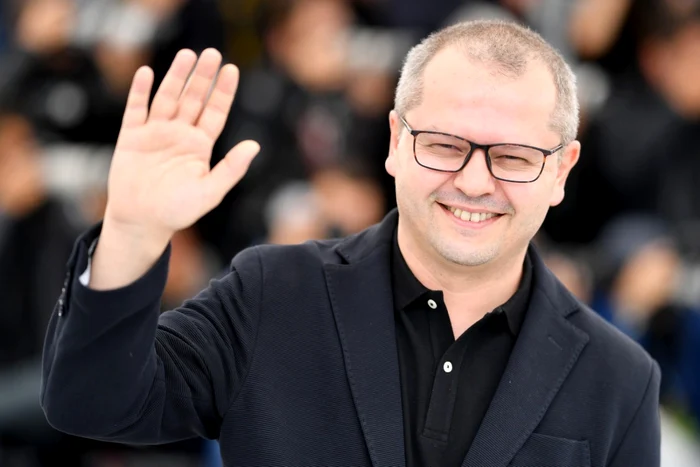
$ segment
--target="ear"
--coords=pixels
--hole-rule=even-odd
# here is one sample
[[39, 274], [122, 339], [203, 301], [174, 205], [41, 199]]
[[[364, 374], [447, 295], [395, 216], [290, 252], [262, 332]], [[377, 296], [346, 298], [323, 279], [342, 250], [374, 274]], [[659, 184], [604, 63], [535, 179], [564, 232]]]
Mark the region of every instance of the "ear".
[[389, 150], [388, 151], [388, 156], [385, 162], [385, 169], [392, 177], [396, 176], [397, 167], [399, 163], [398, 152], [398, 148], [402, 131], [404, 128], [395, 110], [392, 110], [389, 114], [389, 121], [391, 133]]
[[[557, 174], [550, 201], [550, 206], [556, 206], [563, 201], [565, 193], [565, 184], [569, 174], [578, 161], [580, 154], [581, 146], [579, 141], [573, 141], [564, 148], [562, 150], [561, 160], [557, 160], [558, 164], [557, 170]], [[551, 157], [559, 159], [559, 155], [553, 154]]]

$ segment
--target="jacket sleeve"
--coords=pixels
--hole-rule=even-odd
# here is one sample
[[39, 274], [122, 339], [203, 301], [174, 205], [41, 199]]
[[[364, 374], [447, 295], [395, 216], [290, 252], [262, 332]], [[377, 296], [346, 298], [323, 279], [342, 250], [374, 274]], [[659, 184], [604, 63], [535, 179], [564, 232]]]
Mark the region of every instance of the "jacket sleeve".
[[661, 448], [659, 392], [660, 388], [660, 370], [657, 363], [652, 361], [650, 374], [647, 382], [645, 391], [640, 403], [625, 433], [608, 466], [613, 467], [660, 467], [660, 452]]
[[145, 276], [128, 286], [113, 291], [94, 291], [82, 285], [77, 277], [87, 268], [88, 247], [97, 236], [99, 228], [95, 228], [77, 241], [69, 263], [64, 289], [55, 308], [48, 327], [44, 351], [41, 403], [48, 422], [58, 430], [81, 437], [134, 444], [159, 444], [195, 437], [218, 438], [221, 420], [242, 385], [252, 357], [258, 325], [262, 280], [259, 253], [254, 249], [245, 250], [233, 259], [229, 273], [221, 279], [213, 280], [207, 288], [177, 309], [160, 314], [160, 302], [167, 276], [170, 247]]

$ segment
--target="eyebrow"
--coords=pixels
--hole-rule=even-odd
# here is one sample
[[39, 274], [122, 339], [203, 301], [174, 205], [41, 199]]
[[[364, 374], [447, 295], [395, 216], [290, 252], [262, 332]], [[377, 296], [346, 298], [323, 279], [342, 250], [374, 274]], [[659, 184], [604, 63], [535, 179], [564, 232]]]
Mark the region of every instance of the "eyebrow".
[[[425, 131], [433, 131], [447, 135], [453, 136], [468, 141], [477, 141], [473, 140], [468, 137], [453, 133], [437, 127], [433, 124], [429, 124]], [[506, 139], [501, 139], [497, 144], [520, 144], [529, 145], [526, 143], [515, 143], [511, 142]]]
[[[427, 129], [427, 130], [434, 131], [442, 133], [450, 134], [452, 133], [448, 133], [442, 129], [438, 128], [433, 124], [430, 124]], [[455, 135], [453, 136], [457, 136], [459, 135]]]
[[456, 137], [467, 140], [470, 140], [466, 137], [462, 136], [458, 134], [452, 133], [445, 130], [437, 127], [433, 124], [429, 124], [425, 131], [435, 131], [435, 132]]

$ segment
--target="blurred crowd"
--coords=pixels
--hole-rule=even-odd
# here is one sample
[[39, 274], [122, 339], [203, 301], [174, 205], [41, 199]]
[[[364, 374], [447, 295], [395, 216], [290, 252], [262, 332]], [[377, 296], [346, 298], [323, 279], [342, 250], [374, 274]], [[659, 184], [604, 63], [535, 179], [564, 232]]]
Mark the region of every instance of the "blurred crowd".
[[204, 287], [210, 278], [224, 273], [231, 258], [244, 247], [260, 243], [291, 243], [354, 233], [381, 219], [395, 204], [392, 179], [384, 172], [389, 133], [387, 117], [402, 60], [407, 50], [432, 30], [470, 18], [503, 18], [526, 23], [555, 45], [574, 67], [580, 87], [582, 156], [568, 183], [566, 200], [550, 213], [536, 241], [550, 267], [579, 298], [628, 335], [642, 344], [661, 365], [665, 466], [700, 466], [700, 121], [700, 0], [2, 0], [0, 11], [0, 460], [1, 466], [40, 467], [67, 464], [77, 467], [217, 466], [216, 445], [194, 441], [156, 448], [117, 447], [58, 434], [45, 424], [39, 405], [39, 369], [45, 326], [63, 284], [65, 263], [78, 233], [100, 220], [105, 206], [107, 173], [131, 79], [138, 66], [151, 65], [159, 82], [178, 49], [215, 47], [241, 68], [241, 80], [232, 115], [213, 153], [214, 164], [237, 142], [251, 137], [263, 146], [244, 180], [225, 198], [221, 205], [190, 229], [176, 234], [163, 308], [172, 308]]

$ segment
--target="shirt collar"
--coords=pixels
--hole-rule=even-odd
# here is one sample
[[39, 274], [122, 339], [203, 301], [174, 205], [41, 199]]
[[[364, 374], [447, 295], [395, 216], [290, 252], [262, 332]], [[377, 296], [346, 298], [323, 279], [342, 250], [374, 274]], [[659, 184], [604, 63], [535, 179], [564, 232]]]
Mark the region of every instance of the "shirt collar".
[[[408, 266], [398, 246], [396, 230], [393, 235], [392, 256], [392, 273], [394, 306], [397, 311], [402, 310], [425, 294], [430, 291], [417, 279]], [[496, 308], [493, 312], [505, 314], [509, 329], [513, 335], [517, 335], [521, 329], [528, 306], [532, 284], [533, 266], [529, 251], [525, 258], [522, 277], [518, 288], [508, 301]]]

